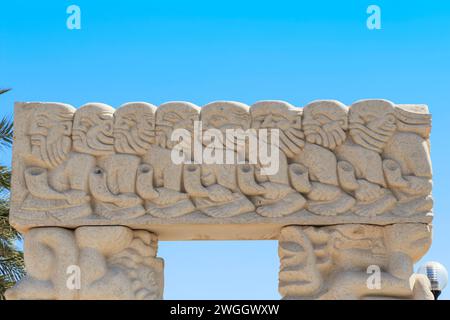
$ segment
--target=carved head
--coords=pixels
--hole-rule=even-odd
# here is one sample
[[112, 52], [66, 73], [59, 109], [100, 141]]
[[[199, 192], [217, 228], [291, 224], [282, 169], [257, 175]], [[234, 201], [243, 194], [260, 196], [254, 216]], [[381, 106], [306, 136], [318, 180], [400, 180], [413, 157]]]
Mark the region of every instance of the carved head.
[[156, 107], [150, 104], [143, 102], [132, 102], [123, 105], [114, 112], [114, 145], [117, 152], [122, 153], [134, 154], [141, 155], [145, 154], [150, 147], [155, 141], [155, 135], [154, 131], [155, 121], [155, 115]]
[[67, 157], [71, 149], [71, 140], [72, 122], [75, 108], [65, 104], [60, 104], [52, 103], [50, 104], [43, 104], [36, 108], [30, 123], [30, 127], [28, 133], [30, 135], [31, 147], [31, 153], [34, 159], [40, 162], [40, 165], [47, 168], [52, 168], [57, 166], [63, 162]]
[[96, 103], [90, 103], [81, 107], [75, 112], [72, 135], [74, 150], [80, 152], [96, 156], [108, 155], [114, 152], [113, 125], [113, 119], [114, 109], [106, 104]]
[[304, 145], [304, 135], [301, 129], [301, 115], [300, 111], [288, 103], [281, 101], [263, 101], [255, 103], [250, 109], [250, 111], [252, 122], [252, 128], [259, 130], [260, 129], [279, 129], [279, 144], [280, 148], [288, 157], [292, 157], [299, 153]]
[[186, 102], [168, 102], [159, 106], [156, 113], [156, 127], [157, 141], [160, 146], [164, 148], [172, 149], [178, 142], [171, 139], [174, 130], [181, 129], [185, 129], [193, 138], [194, 130], [194, 122], [199, 121], [200, 115], [200, 108], [192, 103]]
[[[240, 129], [245, 131], [249, 129], [251, 121], [249, 111], [249, 107], [246, 105], [238, 102], [228, 101], [216, 101], [218, 102], [213, 102], [206, 105], [201, 109], [201, 118], [203, 130], [216, 129], [220, 131], [223, 138], [230, 138], [230, 134], [227, 137], [226, 130], [238, 130]], [[225, 139], [221, 142], [225, 145]], [[231, 141], [234, 145], [235, 141]]]
[[331, 234], [331, 244], [333, 259], [337, 266], [341, 268], [355, 267], [366, 268], [368, 264], [376, 264], [383, 268], [387, 250], [383, 235], [383, 228], [372, 225], [354, 225], [349, 224], [345, 225], [331, 226], [327, 228]]
[[431, 226], [424, 224], [392, 224], [383, 229], [386, 241], [388, 247], [391, 252], [402, 252], [410, 256], [415, 261], [419, 260], [428, 250], [431, 244], [432, 234]]
[[397, 129], [398, 131], [415, 133], [425, 139], [428, 139], [430, 134], [431, 128], [431, 115], [428, 110], [428, 106], [424, 105], [401, 104], [395, 106], [396, 121]]
[[303, 116], [303, 126], [307, 141], [311, 143], [321, 145], [332, 150], [343, 143], [346, 139], [346, 135], [345, 131], [348, 126], [347, 112], [348, 108], [340, 102], [332, 100], [319, 100], [311, 103], [304, 107]]
[[349, 116], [349, 133], [354, 142], [368, 149], [381, 153], [384, 146], [394, 133], [396, 129], [396, 121], [394, 105], [390, 102], [385, 100], [362, 100], [353, 104], [350, 109]]

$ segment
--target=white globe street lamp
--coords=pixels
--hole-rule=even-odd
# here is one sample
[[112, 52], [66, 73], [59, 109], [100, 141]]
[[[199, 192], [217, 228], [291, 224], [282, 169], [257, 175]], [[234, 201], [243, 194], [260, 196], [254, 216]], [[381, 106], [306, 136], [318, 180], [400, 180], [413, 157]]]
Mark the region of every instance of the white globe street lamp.
[[436, 300], [443, 290], [447, 284], [448, 280], [448, 273], [446, 269], [443, 265], [438, 262], [434, 261], [430, 261], [421, 266], [418, 271], [419, 274], [423, 274], [427, 276], [431, 284], [431, 290]]

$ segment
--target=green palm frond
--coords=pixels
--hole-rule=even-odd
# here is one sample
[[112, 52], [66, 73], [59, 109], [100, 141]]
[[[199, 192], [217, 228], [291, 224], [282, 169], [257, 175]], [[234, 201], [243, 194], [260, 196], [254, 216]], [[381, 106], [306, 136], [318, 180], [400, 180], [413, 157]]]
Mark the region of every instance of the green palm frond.
[[11, 171], [6, 167], [0, 165], [0, 193], [5, 190], [10, 190]]
[[6, 241], [15, 241], [20, 240], [22, 239], [21, 234], [10, 225], [9, 220], [9, 206], [8, 201], [4, 199], [0, 199], [0, 240], [1, 242], [4, 238]]
[[13, 139], [13, 122], [9, 119], [7, 117], [3, 117], [0, 121], [0, 147], [9, 147], [12, 145]]
[[[20, 234], [9, 224], [9, 198], [8, 200], [10, 186], [11, 172], [6, 166], [0, 166], [0, 300], [5, 299], [5, 293], [7, 289], [11, 287], [24, 276], [24, 261], [23, 254], [16, 246], [17, 241], [22, 239]], [[6, 117], [0, 119], [0, 149], [10, 147], [13, 141], [13, 122]], [[10, 90], [8, 89], [0, 89], [0, 95]]]
[[9, 202], [5, 199], [0, 199], [0, 300], [4, 299], [4, 292], [24, 276], [24, 262], [23, 253], [18, 250], [15, 245], [17, 241], [22, 239], [20, 234], [9, 224]]

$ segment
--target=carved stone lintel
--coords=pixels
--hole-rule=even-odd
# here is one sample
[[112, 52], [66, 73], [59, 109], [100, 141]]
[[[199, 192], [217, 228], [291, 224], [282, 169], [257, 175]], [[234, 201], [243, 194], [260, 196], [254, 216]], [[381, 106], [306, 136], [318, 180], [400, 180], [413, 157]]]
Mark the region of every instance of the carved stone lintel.
[[[101, 103], [89, 103], [77, 109], [67, 104], [55, 103], [17, 103], [15, 109], [15, 132], [11, 204], [11, 223], [22, 233], [33, 227], [50, 226], [72, 228], [85, 225], [125, 225], [135, 229], [156, 230], [163, 240], [218, 239], [274, 239], [280, 227], [287, 225], [330, 225], [345, 223], [386, 225], [396, 223], [431, 223], [433, 202], [431, 197], [432, 177], [429, 143], [431, 116], [426, 105], [399, 105], [386, 100], [360, 100], [348, 106], [334, 100], [316, 100], [300, 108], [283, 101], [259, 101], [251, 106], [231, 101], [215, 101], [200, 108], [189, 102], [168, 102], [157, 107], [144, 101], [127, 103], [116, 109]], [[264, 230], [238, 236], [230, 230], [236, 226]], [[234, 139], [226, 136], [231, 129], [246, 134], [248, 138]], [[246, 163], [227, 163], [229, 157], [242, 160]], [[206, 155], [223, 163], [206, 162]], [[178, 154], [181, 163], [174, 160], [174, 154]], [[257, 148], [251, 146], [252, 139], [256, 141]], [[244, 147], [238, 145], [245, 140]]]

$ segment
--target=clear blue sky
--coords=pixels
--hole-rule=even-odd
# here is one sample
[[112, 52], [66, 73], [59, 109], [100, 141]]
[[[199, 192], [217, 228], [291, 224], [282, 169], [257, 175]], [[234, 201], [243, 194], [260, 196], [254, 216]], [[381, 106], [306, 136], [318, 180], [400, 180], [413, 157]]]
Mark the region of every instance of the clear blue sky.
[[[249, 104], [262, 99], [283, 99], [299, 107], [315, 99], [337, 99], [347, 104], [362, 98], [386, 98], [398, 103], [427, 103], [433, 115], [432, 145], [435, 209], [433, 246], [423, 260], [438, 260], [450, 269], [450, 151], [449, 147], [450, 119], [450, 1], [380, 1], [245, 1], [134, 1], [42, 1], [2, 1], [0, 7], [0, 87], [12, 87], [13, 91], [0, 98], [0, 115], [13, 115], [13, 101], [62, 101], [78, 107], [87, 102], [104, 102], [116, 107], [128, 101], [147, 101], [157, 105], [169, 100], [186, 100], [200, 105], [219, 99], [237, 100]], [[161, 242], [159, 254], [166, 260], [166, 278], [165, 297], [195, 299], [243, 298], [278, 299], [277, 284], [278, 261], [276, 241], [252, 242]], [[366, 26], [366, 9], [371, 3], [381, 7], [382, 30], [368, 30]], [[66, 25], [66, 7], [74, 3], [81, 8], [81, 30], [67, 30]], [[10, 165], [10, 153], [1, 153], [1, 163]], [[450, 298], [449, 287], [442, 297]]]

